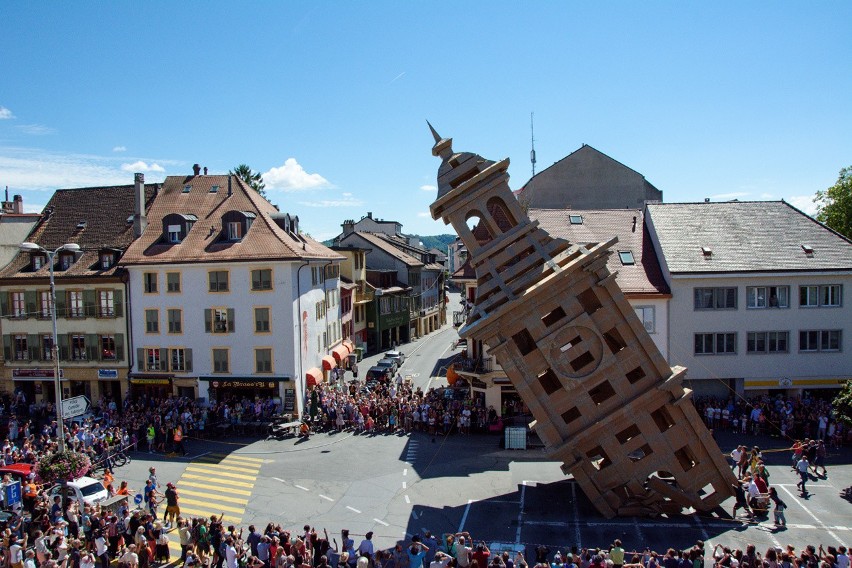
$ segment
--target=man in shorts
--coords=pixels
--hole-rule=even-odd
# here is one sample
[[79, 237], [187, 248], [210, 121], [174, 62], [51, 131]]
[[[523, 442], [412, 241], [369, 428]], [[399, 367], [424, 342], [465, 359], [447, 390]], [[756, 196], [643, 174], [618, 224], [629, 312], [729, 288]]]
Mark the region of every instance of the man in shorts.
[[166, 528], [170, 528], [173, 527], [176, 519], [180, 514], [180, 510], [178, 502], [179, 496], [176, 488], [172, 482], [167, 483], [167, 488], [164, 494], [167, 504], [163, 519], [166, 524]]

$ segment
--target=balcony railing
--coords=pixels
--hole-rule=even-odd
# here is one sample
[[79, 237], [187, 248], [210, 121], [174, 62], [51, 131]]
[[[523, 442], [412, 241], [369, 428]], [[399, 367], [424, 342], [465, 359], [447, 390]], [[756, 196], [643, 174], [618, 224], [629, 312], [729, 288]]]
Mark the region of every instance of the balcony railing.
[[454, 370], [465, 372], [482, 374], [492, 372], [494, 369], [494, 359], [491, 357], [482, 357], [478, 358], [459, 358], [454, 361]]

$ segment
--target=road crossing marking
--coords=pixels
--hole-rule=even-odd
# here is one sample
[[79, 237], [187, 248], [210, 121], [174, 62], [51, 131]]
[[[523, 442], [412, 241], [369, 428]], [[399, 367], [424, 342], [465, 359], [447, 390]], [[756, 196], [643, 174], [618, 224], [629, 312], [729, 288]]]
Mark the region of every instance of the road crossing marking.
[[[182, 488], [183, 485], [199, 488], [203, 488], [212, 491], [226, 492], [230, 494], [242, 495], [247, 497], [251, 497], [251, 492], [244, 489], [236, 489], [246, 487], [245, 483], [233, 484], [234, 488], [228, 487], [221, 487], [211, 486], [210, 483], [200, 483], [192, 481], [185, 481], [184, 478], [191, 479], [197, 479], [207, 481], [211, 480], [209, 476], [200, 476], [185, 473], [179, 482]], [[231, 485], [221, 480], [217, 480], [217, 485]]]
[[[216, 500], [235, 504], [244, 505], [248, 504], [248, 499], [226, 495], [215, 495]], [[180, 494], [182, 503], [186, 500], [182, 496], [189, 495], [195, 497], [200, 497], [209, 498], [211, 493], [209, 493], [181, 488]], [[189, 485], [185, 481], [182, 485]]]
[[[229, 505], [225, 505], [217, 503], [215, 508], [217, 509], [242, 515], [245, 511], [245, 507], [236, 507]], [[184, 504], [193, 505], [203, 507], [210, 505], [210, 500], [201, 500], [181, 498], [179, 503]]]
[[363, 512], [351, 506], [346, 506], [346, 508], [358, 514], [360, 514]]
[[322, 494], [319, 494], [319, 497], [328, 501], [333, 502], [334, 500], [333, 498], [326, 496]]
[[294, 485], [295, 487], [307, 492], [311, 491], [310, 490], [309, 488], [299, 485]]
[[410, 499], [408, 495], [407, 494], [403, 497], [405, 497], [405, 500], [406, 504], [410, 504]]
[[255, 471], [251, 472], [247, 466], [242, 464], [236, 465], [233, 462], [226, 465], [224, 462], [217, 463], [215, 462], [191, 462], [194, 464], [205, 467], [214, 467], [218, 470], [223, 470], [241, 473], [257, 473], [260, 469], [255, 467]]
[[256, 480], [256, 475], [251, 475], [237, 474], [220, 470], [212, 466], [202, 466], [191, 465], [186, 468], [186, 471], [212, 474], [217, 476], [235, 479], [254, 481]]
[[386, 522], [377, 518], [373, 518], [374, 521], [384, 526], [388, 526], [390, 525]]

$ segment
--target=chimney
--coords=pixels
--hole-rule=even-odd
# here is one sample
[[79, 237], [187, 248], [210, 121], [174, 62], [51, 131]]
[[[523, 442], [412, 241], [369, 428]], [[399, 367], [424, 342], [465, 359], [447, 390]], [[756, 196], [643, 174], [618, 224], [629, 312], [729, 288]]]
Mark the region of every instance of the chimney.
[[20, 214], [24, 214], [23, 207], [23, 199], [21, 195], [14, 195], [13, 200], [13, 213]]
[[372, 218], [372, 212], [367, 212], [367, 218], [373, 219]]
[[232, 194], [232, 177], [230, 173], [228, 176], [228, 196], [230, 197]]
[[196, 176], [200, 175], [200, 170], [201, 172], [200, 165], [196, 163], [196, 164], [193, 165], [193, 175]]
[[146, 196], [144, 178], [144, 173], [134, 173], [134, 210], [133, 223], [134, 237], [137, 238], [141, 237], [147, 226], [147, 219], [145, 213], [145, 206]]
[[350, 219], [351, 220], [345, 220], [342, 225], [343, 233], [345, 236], [354, 232], [354, 221]]
[[205, 176], [208, 175], [208, 168], [205, 166], [203, 169], [203, 173]]
[[637, 216], [633, 216], [632, 228], [632, 232], [636, 233], [637, 221]]

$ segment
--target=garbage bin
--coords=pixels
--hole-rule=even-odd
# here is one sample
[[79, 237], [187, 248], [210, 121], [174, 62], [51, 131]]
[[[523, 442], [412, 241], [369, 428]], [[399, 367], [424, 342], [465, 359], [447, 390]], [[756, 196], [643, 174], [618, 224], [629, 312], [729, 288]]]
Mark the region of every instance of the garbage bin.
[[526, 442], [526, 428], [522, 427], [507, 427], [505, 430], [505, 449], [516, 449], [525, 450], [527, 445]]

